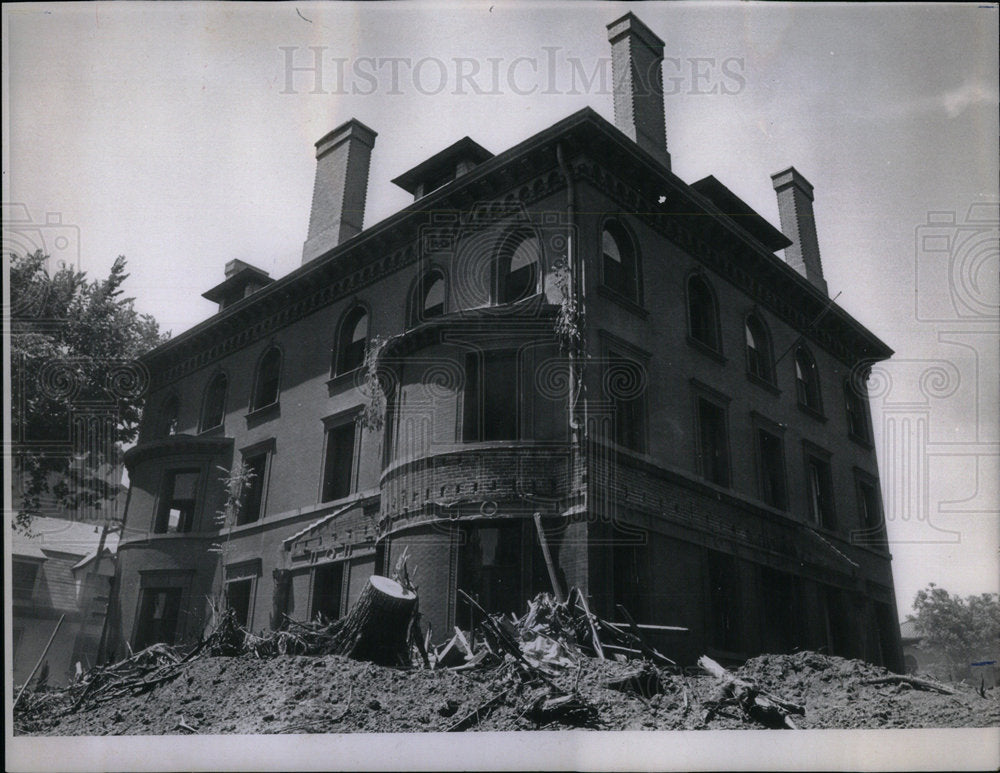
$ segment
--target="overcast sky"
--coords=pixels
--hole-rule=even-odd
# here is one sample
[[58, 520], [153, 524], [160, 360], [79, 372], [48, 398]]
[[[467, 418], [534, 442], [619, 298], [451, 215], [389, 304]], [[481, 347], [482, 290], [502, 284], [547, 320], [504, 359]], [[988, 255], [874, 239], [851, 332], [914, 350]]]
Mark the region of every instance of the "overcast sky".
[[[176, 335], [216, 311], [200, 294], [223, 279], [224, 263], [237, 257], [280, 277], [299, 265], [307, 227], [318, 137], [353, 116], [376, 130], [366, 226], [405, 206], [411, 198], [388, 181], [466, 134], [496, 154], [586, 105], [613, 121], [611, 94], [599, 78], [610, 57], [605, 25], [629, 9], [620, 4], [492, 3], [472, 4], [105, 4], [4, 6], [4, 199], [5, 205], [4, 252], [41, 243], [53, 254], [101, 277], [120, 253], [128, 258], [135, 304]], [[665, 42], [666, 123], [674, 171], [688, 183], [712, 173], [775, 225], [780, 221], [769, 175], [794, 164], [815, 186], [817, 222], [825, 274], [838, 303], [896, 350], [893, 362], [873, 376], [874, 414], [900, 612], [907, 612], [916, 590], [932, 581], [960, 594], [998, 590], [998, 247], [997, 7], [992, 5], [913, 6], [647, 3], [632, 8]]]

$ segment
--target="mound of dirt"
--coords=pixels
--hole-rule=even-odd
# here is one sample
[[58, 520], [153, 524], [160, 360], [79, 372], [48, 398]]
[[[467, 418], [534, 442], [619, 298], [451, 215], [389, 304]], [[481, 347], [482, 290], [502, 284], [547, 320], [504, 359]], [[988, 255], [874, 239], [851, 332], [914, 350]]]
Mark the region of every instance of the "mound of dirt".
[[[734, 708], [719, 709], [705, 722], [706, 708], [719, 697], [719, 683], [708, 675], [655, 667], [650, 663], [603, 661], [587, 657], [558, 676], [524, 679], [510, 659], [500, 665], [463, 671], [389, 668], [332, 655], [312, 656], [290, 655], [261, 659], [245, 654], [237, 657], [198, 657], [183, 665], [172, 678], [136, 695], [127, 690], [74, 710], [71, 692], [27, 694], [14, 714], [16, 735], [248, 734], [271, 733], [436, 732], [454, 729], [487, 731], [580, 728], [605, 730], [748, 729], [759, 727]], [[985, 698], [967, 685], [948, 685], [956, 694], [946, 695], [901, 684], [867, 684], [890, 673], [864, 662], [803, 651], [793, 655], [766, 655], [749, 660], [735, 675], [805, 708], [805, 715], [794, 720], [800, 728], [986, 727], [1000, 725], [999, 690], [988, 691]], [[565, 696], [552, 700], [554, 684]]]

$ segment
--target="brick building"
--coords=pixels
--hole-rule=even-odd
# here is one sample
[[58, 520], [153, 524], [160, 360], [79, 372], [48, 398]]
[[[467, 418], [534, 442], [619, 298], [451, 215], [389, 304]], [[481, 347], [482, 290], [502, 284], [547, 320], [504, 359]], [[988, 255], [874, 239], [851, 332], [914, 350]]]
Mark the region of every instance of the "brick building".
[[[671, 173], [660, 79], [663, 42], [630, 13], [608, 26], [614, 72], [616, 126], [586, 108], [496, 156], [466, 136], [392, 181], [414, 196], [413, 204], [376, 225], [362, 229], [369, 163], [377, 133], [353, 119], [319, 140], [311, 217], [301, 267], [279, 280], [238, 260], [227, 264], [225, 281], [205, 293], [220, 311], [147, 355], [151, 384], [140, 442], [126, 456], [132, 488], [121, 543], [108, 640], [113, 650], [200, 636], [211, 612], [207, 599], [225, 597], [252, 630], [282, 619], [344, 614], [372, 572], [386, 572], [406, 549], [426, 619], [441, 636], [470, 616], [456, 589], [467, 590], [492, 611], [522, 611], [529, 595], [550, 587], [532, 517], [539, 512], [563, 585], [582, 588], [599, 614], [613, 620], [621, 603], [641, 622], [689, 629], [662, 633], [664, 651], [684, 661], [703, 653], [734, 660], [760, 652], [815, 648], [901, 667], [900, 641], [865, 386], [866, 369], [893, 352], [828, 298], [812, 214], [813, 188], [793, 167], [772, 176], [783, 230], [773, 227], [712, 176], [689, 185]], [[215, 518], [227, 498], [219, 472], [241, 459], [255, 473], [234, 527], [220, 531]]]

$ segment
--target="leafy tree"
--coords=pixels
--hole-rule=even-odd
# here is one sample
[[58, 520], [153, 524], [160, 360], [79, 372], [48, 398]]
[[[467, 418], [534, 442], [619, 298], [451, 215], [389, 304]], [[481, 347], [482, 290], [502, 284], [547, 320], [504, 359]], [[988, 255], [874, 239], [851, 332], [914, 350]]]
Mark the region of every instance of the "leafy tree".
[[119, 255], [106, 279], [88, 281], [85, 273], [63, 265], [50, 274], [46, 269], [47, 256], [40, 251], [24, 256], [9, 254], [13, 462], [20, 479], [15, 491], [19, 498], [15, 526], [28, 530], [32, 516], [41, 513], [43, 505], [73, 510], [105, 507], [121, 490], [119, 475], [122, 447], [136, 440], [148, 375], [137, 358], [170, 336], [161, 334], [154, 318], [135, 312], [133, 298], [123, 297], [126, 259]]
[[994, 655], [1000, 647], [1000, 600], [996, 594], [985, 593], [964, 598], [950, 595], [946, 590], [932, 583], [925, 589], [918, 591], [913, 604], [916, 615], [911, 617], [927, 648], [943, 651], [954, 666], [966, 666], [970, 663]]

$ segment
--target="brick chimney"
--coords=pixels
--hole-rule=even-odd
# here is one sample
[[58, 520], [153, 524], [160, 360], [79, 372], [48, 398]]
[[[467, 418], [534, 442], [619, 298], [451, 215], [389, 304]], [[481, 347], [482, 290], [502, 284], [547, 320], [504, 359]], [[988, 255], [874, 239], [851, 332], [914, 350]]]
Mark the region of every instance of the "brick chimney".
[[670, 157], [667, 150], [662, 72], [664, 42], [630, 12], [606, 26], [612, 49], [612, 68], [615, 126], [670, 169]]
[[772, 181], [777, 197], [782, 231], [793, 243], [785, 249], [785, 261], [826, 294], [828, 290], [823, 274], [813, 208], [813, 186], [793, 166], [772, 176]]
[[302, 263], [306, 263], [320, 256], [344, 241], [361, 232], [363, 225], [371, 153], [377, 133], [355, 119], [351, 119], [326, 135], [315, 144], [317, 163], [307, 241], [304, 242]]

